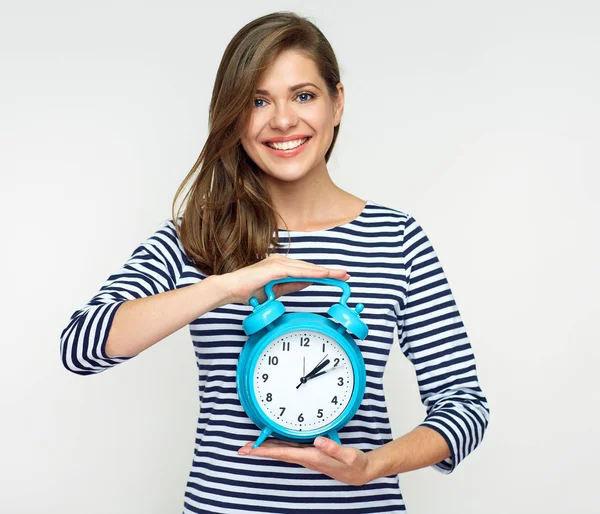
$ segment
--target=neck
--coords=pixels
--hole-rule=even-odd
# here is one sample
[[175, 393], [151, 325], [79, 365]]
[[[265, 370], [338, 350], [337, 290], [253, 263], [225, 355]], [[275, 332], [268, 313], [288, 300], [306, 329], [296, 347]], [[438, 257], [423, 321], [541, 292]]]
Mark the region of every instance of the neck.
[[278, 226], [284, 229], [286, 224], [291, 228], [304, 227], [318, 225], [340, 215], [336, 206], [342, 198], [345, 198], [348, 194], [337, 186], [332, 180], [326, 167], [324, 165], [321, 169], [317, 169], [298, 180], [292, 181], [275, 180], [272, 176], [267, 176], [267, 187], [277, 215]]

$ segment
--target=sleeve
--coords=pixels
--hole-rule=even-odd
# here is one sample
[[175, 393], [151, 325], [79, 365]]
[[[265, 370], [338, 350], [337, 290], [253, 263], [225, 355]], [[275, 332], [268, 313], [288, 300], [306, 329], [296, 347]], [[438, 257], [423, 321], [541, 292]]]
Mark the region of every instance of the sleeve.
[[451, 457], [432, 466], [438, 471], [447, 474], [452, 472], [461, 461], [479, 445], [483, 438], [489, 419], [489, 407], [478, 380], [474, 355], [467, 333], [443, 269], [433, 247], [424, 231], [412, 216], [407, 215], [404, 231], [403, 254], [407, 281], [403, 313], [398, 318], [398, 338], [403, 353], [412, 363], [415, 369], [421, 400], [426, 409], [426, 416], [421, 425], [431, 428], [444, 437], [451, 451]]
[[182, 272], [182, 249], [178, 241], [172, 220], [168, 220], [149, 237], [136, 248], [120, 270], [110, 276], [87, 304], [74, 312], [60, 336], [60, 352], [63, 365], [71, 372], [81, 375], [87, 375], [99, 373], [133, 357], [109, 357], [106, 353], [105, 346], [114, 317], [118, 309], [125, 301], [145, 297], [175, 289]]

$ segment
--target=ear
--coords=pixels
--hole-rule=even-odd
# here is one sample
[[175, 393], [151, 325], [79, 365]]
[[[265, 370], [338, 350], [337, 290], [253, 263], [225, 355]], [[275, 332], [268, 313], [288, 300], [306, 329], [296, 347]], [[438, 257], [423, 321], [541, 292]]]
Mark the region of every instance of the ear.
[[334, 112], [334, 127], [340, 123], [344, 108], [344, 88], [343, 83], [339, 82], [336, 87], [337, 87], [338, 93], [337, 99], [335, 99]]

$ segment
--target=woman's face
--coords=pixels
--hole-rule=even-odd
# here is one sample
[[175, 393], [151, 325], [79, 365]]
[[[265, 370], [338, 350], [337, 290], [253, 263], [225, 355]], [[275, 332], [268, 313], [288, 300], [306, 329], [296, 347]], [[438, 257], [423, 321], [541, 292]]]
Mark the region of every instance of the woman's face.
[[[256, 165], [266, 173], [268, 181], [294, 181], [307, 177], [312, 174], [326, 171], [325, 154], [331, 145], [334, 129], [340, 122], [343, 109], [343, 87], [340, 82], [337, 86], [339, 93], [337, 100], [331, 98], [314, 62], [296, 51], [290, 50], [281, 53], [260, 79], [252, 105], [252, 113], [248, 127], [241, 139], [243, 148]], [[279, 150], [273, 147], [278, 144]]]

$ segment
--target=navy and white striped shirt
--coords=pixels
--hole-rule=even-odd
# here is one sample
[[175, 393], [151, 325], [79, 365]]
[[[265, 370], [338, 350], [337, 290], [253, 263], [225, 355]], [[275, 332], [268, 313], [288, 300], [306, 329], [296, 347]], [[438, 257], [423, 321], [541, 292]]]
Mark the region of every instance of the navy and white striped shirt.
[[[437, 255], [423, 229], [411, 215], [368, 200], [362, 213], [352, 221], [332, 228], [309, 232], [279, 230], [280, 241], [285, 247], [275, 251], [285, 254], [291, 236], [288, 256], [334, 268], [345, 268], [351, 276], [349, 307], [364, 303], [361, 317], [369, 327], [367, 339], [358, 342], [366, 364], [367, 378], [365, 396], [355, 417], [338, 433], [342, 442], [367, 452], [393, 440], [383, 390], [383, 372], [392, 345], [395, 327], [402, 352], [415, 367], [421, 398], [427, 413], [423, 424], [443, 435], [451, 450], [451, 457], [433, 466], [442, 473], [450, 473], [481, 441], [488, 423], [489, 408], [478, 382], [473, 352], [458, 309]], [[226, 304], [203, 315], [189, 325], [198, 366], [200, 407], [192, 467], [185, 490], [183, 513], [259, 513], [296, 514], [300, 512], [364, 514], [406, 512], [397, 476], [382, 477], [362, 486], [349, 486], [320, 473], [282, 461], [237, 455], [237, 450], [247, 442], [256, 440], [260, 432], [243, 411], [236, 390], [236, 363], [246, 337], [241, 323], [253, 308], [243, 304]], [[62, 362], [68, 370], [81, 375], [96, 374], [131, 358], [127, 357], [109, 358], [104, 348], [114, 315], [123, 302], [191, 285], [205, 278], [187, 259], [170, 218], [137, 248], [119, 271], [110, 276], [95, 296], [73, 315], [59, 337]], [[325, 315], [331, 304], [339, 301], [340, 289], [315, 282], [308, 287], [280, 298], [288, 312], [312, 312]]]

